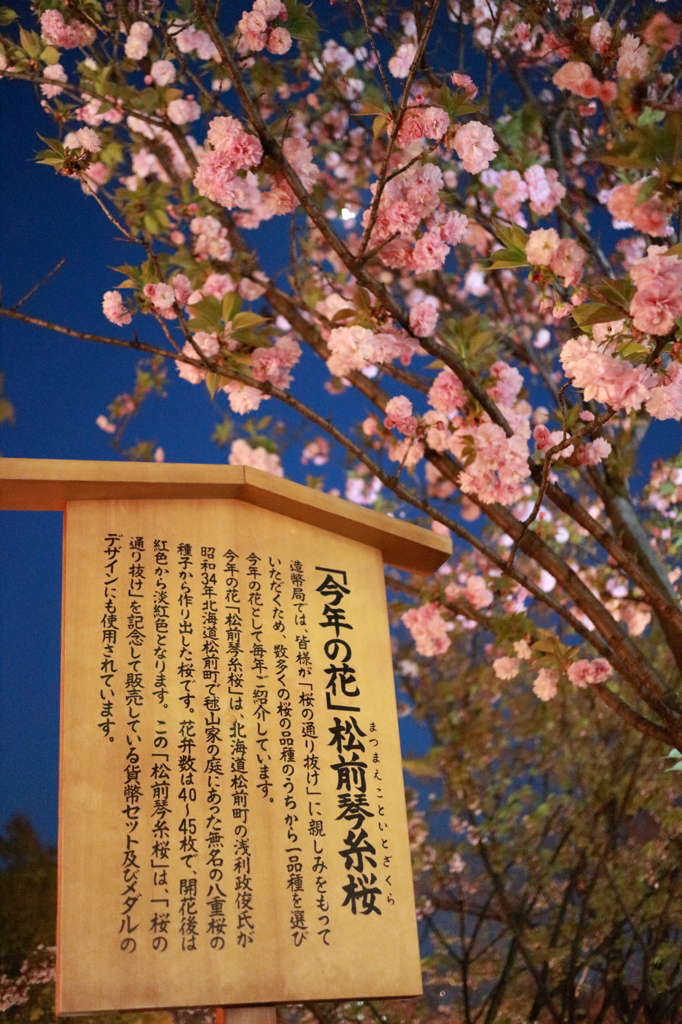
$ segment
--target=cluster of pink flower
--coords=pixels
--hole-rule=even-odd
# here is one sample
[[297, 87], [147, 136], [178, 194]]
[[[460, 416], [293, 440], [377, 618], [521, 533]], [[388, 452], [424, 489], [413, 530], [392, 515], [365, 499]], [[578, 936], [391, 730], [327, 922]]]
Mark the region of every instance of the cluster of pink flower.
[[301, 457], [301, 461], [304, 465], [310, 463], [316, 466], [324, 465], [329, 462], [330, 452], [330, 443], [324, 437], [318, 436], [314, 440], [309, 442], [304, 446]]
[[476, 174], [486, 169], [498, 150], [499, 146], [490, 127], [477, 121], [471, 121], [458, 127], [454, 134], [453, 146], [461, 160], [465, 170], [472, 174]]
[[[213, 149], [207, 149], [201, 159], [193, 181], [200, 194], [230, 209], [236, 206], [252, 206], [258, 199], [258, 191], [255, 185], [237, 176], [237, 171], [245, 170], [257, 165], [262, 160], [262, 146], [256, 137], [244, 131], [239, 121], [231, 116], [214, 118], [210, 123], [207, 138]], [[249, 192], [256, 192], [255, 198]]]
[[[450, 119], [446, 111], [436, 106], [430, 105], [423, 105], [415, 107], [408, 108], [404, 116], [396, 138], [397, 145], [402, 148], [406, 147], [425, 138], [432, 139], [438, 141], [443, 138], [450, 125]], [[388, 122], [389, 131], [392, 131], [391, 118]]]
[[147, 23], [142, 21], [137, 21], [132, 24], [128, 33], [124, 49], [126, 56], [130, 59], [137, 60], [141, 60], [147, 55], [149, 47], [153, 34], [151, 26]]
[[582, 389], [586, 401], [595, 400], [616, 409], [624, 409], [627, 413], [637, 409], [648, 399], [650, 391], [656, 381], [655, 374], [644, 365], [634, 366], [631, 362], [613, 355], [609, 350], [612, 346], [601, 347], [597, 341], [585, 335], [569, 339], [563, 346], [560, 357], [563, 368], [575, 387]]
[[611, 81], [601, 82], [594, 76], [589, 65], [579, 61], [572, 61], [563, 65], [554, 75], [552, 81], [559, 89], [565, 89], [582, 98], [591, 99], [597, 98], [606, 105], [612, 104], [617, 95], [617, 84]]
[[370, 329], [357, 325], [334, 328], [328, 332], [323, 329], [331, 355], [327, 361], [328, 368], [333, 375], [344, 378], [353, 370], [364, 370], [373, 365], [390, 362], [398, 358], [404, 365], [409, 362], [415, 350], [415, 343], [402, 331], [395, 329], [374, 334]]
[[55, 980], [55, 947], [46, 947], [39, 945], [29, 959], [23, 962], [19, 977], [13, 980], [4, 974], [0, 975], [0, 1013], [5, 1013], [12, 1008], [24, 1005], [30, 999], [30, 990], [32, 986], [44, 985]]
[[229, 261], [232, 254], [232, 249], [227, 237], [227, 230], [217, 218], [209, 215], [202, 217], [194, 217], [190, 222], [190, 232], [194, 235], [193, 250], [199, 260], [212, 259], [225, 263]]
[[237, 48], [239, 53], [244, 54], [250, 51], [259, 52], [265, 49], [275, 55], [287, 53], [292, 44], [291, 36], [287, 29], [281, 26], [272, 28], [268, 23], [276, 19], [286, 21], [288, 17], [286, 6], [278, 0], [254, 0], [251, 11], [243, 12], [237, 28], [241, 35]]
[[567, 676], [570, 682], [577, 688], [584, 688], [588, 686], [604, 682], [610, 675], [612, 671], [610, 663], [604, 658], [597, 658], [593, 660], [581, 659], [574, 662], [567, 668]]
[[444, 653], [449, 647], [451, 642], [448, 633], [453, 629], [453, 624], [442, 617], [440, 605], [436, 602], [432, 602], [417, 608], [408, 609], [401, 617], [401, 621], [409, 630], [419, 653], [428, 657]]
[[619, 185], [609, 194], [606, 205], [614, 220], [614, 228], [633, 226], [642, 233], [657, 237], [664, 237], [670, 233], [669, 221], [669, 212], [660, 195], [656, 193], [643, 202], [639, 202], [640, 190], [649, 179], [645, 177], [632, 185]]
[[575, 287], [581, 280], [586, 259], [586, 253], [575, 240], [568, 238], [561, 239], [554, 228], [534, 230], [530, 233], [526, 247], [526, 258], [531, 265], [538, 266], [548, 266], [551, 271], [562, 278], [565, 287]]
[[248, 442], [242, 439], [237, 439], [232, 443], [228, 463], [237, 466], [246, 466], [267, 472], [279, 477], [283, 477], [283, 469], [278, 455], [274, 452], [270, 452], [265, 448], [261, 446], [252, 447]]
[[630, 305], [630, 311], [635, 329], [656, 335], [664, 335], [671, 331], [676, 321], [682, 314], [682, 259], [676, 254], [667, 254], [666, 247], [656, 246], [649, 246], [647, 256], [635, 261], [630, 270], [630, 275], [637, 289]]
[[131, 323], [132, 319], [131, 313], [125, 308], [120, 291], [106, 291], [103, 297], [102, 307], [104, 315], [110, 322], [118, 326], [124, 326]]
[[40, 20], [42, 37], [50, 44], [66, 49], [89, 46], [94, 42], [96, 34], [94, 27], [74, 19], [65, 24], [63, 16], [58, 9], [48, 9], [42, 13]]

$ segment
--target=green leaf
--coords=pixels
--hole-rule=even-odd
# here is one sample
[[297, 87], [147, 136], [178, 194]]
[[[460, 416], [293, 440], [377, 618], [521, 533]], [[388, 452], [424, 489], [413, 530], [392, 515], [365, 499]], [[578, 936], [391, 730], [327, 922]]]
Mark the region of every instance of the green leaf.
[[0, 26], [6, 26], [12, 23], [18, 16], [16, 12], [10, 8], [3, 5], [0, 9]]
[[495, 251], [492, 255], [489, 269], [494, 270], [494, 269], [515, 268], [529, 266], [525, 253], [516, 248], [504, 248]]
[[623, 358], [629, 358], [632, 356], [638, 356], [647, 354], [650, 350], [646, 346], [634, 341], [632, 341], [619, 350], [619, 355]]
[[215, 395], [217, 390], [226, 383], [225, 379], [219, 374], [212, 372], [208, 372], [205, 381], [209, 394], [212, 399]]
[[375, 140], [383, 134], [387, 126], [387, 116], [383, 113], [374, 119], [372, 128], [373, 136]]
[[143, 221], [145, 229], [152, 235], [157, 235], [160, 231], [160, 227], [157, 221], [153, 215], [147, 212], [144, 216]]
[[261, 316], [255, 313], [248, 311], [236, 313], [232, 320], [232, 325], [233, 331], [260, 326], [267, 322], [267, 318]]
[[294, 0], [289, 0], [286, 4], [288, 15], [286, 26], [292, 37], [296, 39], [303, 44], [304, 48], [317, 47], [318, 39], [318, 27], [316, 19], [308, 13], [312, 9], [312, 4], [307, 6]]
[[682, 759], [682, 753], [674, 747], [666, 756], [665, 754], [665, 759], [675, 758]]
[[665, 116], [665, 111], [646, 107], [640, 115], [637, 121], [638, 128], [661, 122]]
[[27, 31], [22, 27], [19, 28], [21, 46], [30, 58], [37, 59], [43, 47], [40, 37], [36, 33]]
[[237, 291], [225, 293], [222, 300], [222, 318], [225, 322], [229, 322], [238, 311], [240, 306], [240, 297]]
[[53, 65], [59, 62], [60, 56], [59, 50], [53, 46], [47, 46], [42, 51], [39, 58], [44, 61], [48, 65]]
[[574, 308], [572, 312], [573, 317], [580, 326], [590, 326], [595, 324], [606, 323], [623, 319], [623, 309], [615, 306], [597, 302], [586, 302]]

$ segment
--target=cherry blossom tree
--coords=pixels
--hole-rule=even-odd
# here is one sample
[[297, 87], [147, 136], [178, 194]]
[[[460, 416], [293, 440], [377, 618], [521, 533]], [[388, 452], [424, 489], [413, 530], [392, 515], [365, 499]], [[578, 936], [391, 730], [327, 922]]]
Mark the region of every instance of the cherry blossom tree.
[[[37, 0], [30, 25], [1, 8], [0, 71], [5, 78], [30, 81], [56, 126], [38, 160], [74, 180], [132, 255], [102, 298], [102, 321], [87, 335], [6, 307], [0, 313], [92, 341], [128, 346], [153, 358], [138, 374], [135, 393], [117, 399], [99, 425], [118, 437], [148, 391], [162, 387], [164, 361], [174, 361], [182, 381], [223, 393], [232, 417], [243, 418], [274, 398], [315, 427], [302, 450], [302, 462], [320, 467], [334, 450], [351, 459], [347, 496], [398, 514], [413, 514], [454, 535], [455, 555], [438, 577], [424, 585], [403, 620], [420, 655], [437, 656], [476, 629], [489, 636], [486, 670], [492, 681], [525, 683], [542, 702], [597, 698], [630, 729], [682, 749], [682, 612], [678, 593], [682, 459], [661, 460], [645, 441], [653, 420], [675, 425], [682, 416], [682, 323], [680, 13], [675, 3], [578, 4], [572, 0], [437, 0], [415, 5], [357, 0], [309, 8], [294, 0], [258, 0], [240, 14], [202, 0]], [[252, 426], [231, 439], [229, 461], [282, 473], [275, 444]], [[291, 244], [281, 268], [270, 268], [267, 232], [286, 226]], [[323, 364], [327, 379], [318, 394], [309, 384]], [[361, 407], [357, 430], [340, 428]], [[645, 461], [646, 486], [630, 483]]]

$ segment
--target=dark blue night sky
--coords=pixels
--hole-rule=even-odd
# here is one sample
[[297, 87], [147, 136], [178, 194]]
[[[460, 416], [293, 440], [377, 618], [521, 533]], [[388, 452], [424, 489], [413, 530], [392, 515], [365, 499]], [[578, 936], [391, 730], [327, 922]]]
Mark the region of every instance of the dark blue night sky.
[[[67, 265], [21, 309], [26, 312], [79, 330], [130, 337], [129, 330], [112, 328], [101, 314], [101, 296], [121, 279], [110, 268], [141, 257], [126, 243], [112, 239], [112, 228], [78, 185], [33, 162], [34, 153], [44, 147], [37, 135], [54, 136], [54, 129], [27, 84], [0, 81], [0, 125], [4, 142], [0, 155], [3, 195], [0, 211], [0, 277], [3, 306], [12, 306], [65, 256]], [[61, 513], [0, 512], [0, 827], [13, 812], [28, 815], [43, 840], [56, 842], [57, 816], [61, 567]], [[0, 317], [0, 369], [5, 375], [5, 392], [16, 408], [16, 424], [0, 426], [0, 454], [9, 457], [118, 460], [106, 436], [94, 423], [115, 395], [131, 390], [136, 353], [63, 337]], [[227, 454], [209, 440], [226, 407], [222, 398], [212, 406], [205, 389], [179, 380], [171, 366], [167, 399], [151, 399], [126, 440], [155, 439], [164, 448], [168, 462], [225, 463]], [[287, 259], [288, 230], [270, 226], [264, 252], [272, 270]], [[311, 387], [309, 393], [328, 397], [319, 387], [328, 374], [322, 366], [303, 361], [295, 375]], [[299, 463], [300, 444], [283, 454], [286, 476], [303, 481], [305, 470]], [[140, 322], [140, 339], [156, 341], [153, 323]], [[279, 418], [283, 411], [272, 400], [260, 409]], [[365, 409], [356, 403], [342, 415], [365, 416]], [[425, 741], [411, 728], [408, 741], [411, 748]], [[341, 474], [326, 479], [342, 487]]]

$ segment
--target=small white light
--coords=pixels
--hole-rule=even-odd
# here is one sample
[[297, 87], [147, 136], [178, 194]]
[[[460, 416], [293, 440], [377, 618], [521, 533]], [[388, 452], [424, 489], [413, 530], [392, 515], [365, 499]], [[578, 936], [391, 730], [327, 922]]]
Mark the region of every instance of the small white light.
[[356, 213], [344, 207], [341, 211], [340, 215], [342, 220], [346, 221], [355, 218]]

